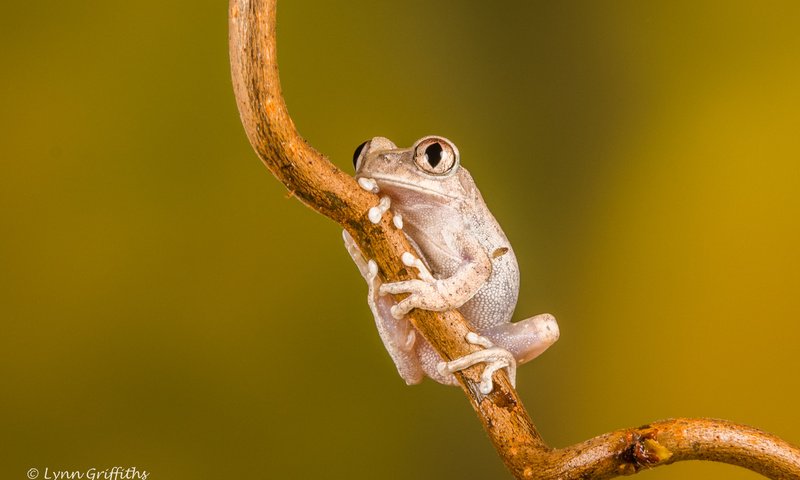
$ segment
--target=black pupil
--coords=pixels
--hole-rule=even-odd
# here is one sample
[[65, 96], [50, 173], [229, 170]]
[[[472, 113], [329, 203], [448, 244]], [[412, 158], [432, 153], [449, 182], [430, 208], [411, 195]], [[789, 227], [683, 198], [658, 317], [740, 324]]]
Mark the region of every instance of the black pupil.
[[442, 159], [442, 154], [443, 150], [442, 146], [438, 143], [433, 143], [425, 149], [425, 153], [427, 157], [429, 163], [434, 169], [439, 164]]
[[357, 168], [357, 162], [360, 155], [363, 149], [368, 142], [369, 141], [366, 141], [362, 143], [355, 149], [353, 156], [353, 162], [354, 168]]

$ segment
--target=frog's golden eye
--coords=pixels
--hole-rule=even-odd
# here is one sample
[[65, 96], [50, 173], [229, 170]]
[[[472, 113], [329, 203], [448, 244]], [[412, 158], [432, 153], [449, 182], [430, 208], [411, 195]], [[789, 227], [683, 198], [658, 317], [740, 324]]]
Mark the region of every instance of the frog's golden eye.
[[442, 137], [430, 136], [419, 140], [414, 147], [414, 160], [417, 166], [427, 173], [435, 175], [445, 175], [454, 171], [459, 162], [459, 154], [457, 148], [448, 140]]
[[369, 141], [366, 141], [362, 143], [355, 149], [353, 156], [353, 164], [355, 169], [358, 170], [358, 162], [361, 156], [361, 154], [365, 147]]

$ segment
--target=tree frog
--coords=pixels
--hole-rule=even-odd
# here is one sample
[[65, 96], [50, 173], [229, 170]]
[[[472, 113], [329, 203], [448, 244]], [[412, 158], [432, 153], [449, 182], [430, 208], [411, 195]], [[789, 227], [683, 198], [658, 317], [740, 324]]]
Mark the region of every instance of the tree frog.
[[[349, 234], [344, 232], [345, 245], [369, 287], [368, 304], [374, 316], [379, 333], [402, 378], [409, 384], [419, 383], [425, 375], [442, 384], [457, 384], [453, 373], [478, 363], [486, 363], [479, 389], [487, 395], [493, 389], [492, 374], [500, 368], [506, 368], [513, 383], [516, 366], [538, 356], [559, 338], [559, 328], [553, 315], [542, 314], [514, 323], [510, 322], [518, 298], [519, 272], [517, 261], [510, 243], [486, 205], [469, 172], [460, 165], [459, 150], [450, 140], [438, 136], [428, 136], [419, 140], [410, 148], [399, 148], [387, 138], [376, 137], [360, 145], [353, 156], [357, 182], [362, 188], [380, 194], [380, 202], [368, 212], [369, 219], [377, 224], [386, 213], [391, 215], [395, 227], [403, 230], [416, 251], [404, 253], [401, 261], [418, 271], [418, 279], [382, 284], [375, 261], [365, 259]], [[416, 330], [405, 315], [414, 308], [438, 311], [458, 309], [474, 331], [467, 335], [466, 341], [482, 346], [482, 350], [446, 363]], [[398, 303], [388, 294], [410, 294]]]

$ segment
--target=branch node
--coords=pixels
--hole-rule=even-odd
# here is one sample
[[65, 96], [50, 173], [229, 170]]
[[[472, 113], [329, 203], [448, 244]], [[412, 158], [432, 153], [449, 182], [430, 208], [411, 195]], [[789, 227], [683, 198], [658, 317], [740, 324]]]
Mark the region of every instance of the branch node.
[[673, 454], [668, 448], [660, 443], [656, 438], [657, 431], [651, 428], [642, 432], [634, 430], [627, 433], [625, 437], [625, 446], [619, 455], [620, 464], [619, 467], [619, 473], [624, 475], [633, 474], [644, 468], [652, 468], [669, 460]]

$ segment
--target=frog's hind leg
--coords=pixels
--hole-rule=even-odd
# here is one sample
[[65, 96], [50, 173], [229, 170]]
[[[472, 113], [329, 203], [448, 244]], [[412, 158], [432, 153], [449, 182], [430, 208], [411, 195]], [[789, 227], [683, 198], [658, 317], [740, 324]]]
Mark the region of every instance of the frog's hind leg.
[[442, 375], [459, 371], [479, 363], [486, 363], [481, 379], [479, 390], [486, 395], [493, 390], [493, 373], [500, 369], [506, 369], [512, 385], [515, 384], [516, 369], [517, 365], [529, 361], [543, 352], [559, 338], [559, 329], [555, 318], [548, 314], [543, 314], [515, 323], [504, 323], [485, 329], [481, 329], [482, 336], [470, 331], [465, 338], [470, 343], [481, 346], [485, 348], [448, 362], [443, 362], [438, 365], [438, 369]]
[[443, 362], [442, 358], [425, 339], [420, 336], [420, 340], [417, 345], [417, 351], [421, 366], [426, 376], [439, 383], [446, 385], [458, 385], [458, 381], [452, 373], [446, 372], [441, 372], [437, 366]]
[[540, 314], [525, 320], [513, 323], [505, 323], [481, 330], [480, 334], [489, 338], [494, 344], [507, 350], [512, 353], [518, 364], [524, 363], [531, 360], [541, 354], [559, 338], [559, 328], [555, 318], [549, 314]]
[[374, 316], [378, 332], [400, 375], [407, 384], [416, 384], [421, 382], [423, 378], [423, 370], [415, 350], [415, 345], [417, 338], [416, 330], [406, 318], [397, 319], [391, 315], [391, 309], [394, 303], [390, 297], [379, 296], [379, 289], [382, 282], [378, 274], [378, 267], [373, 260], [366, 260], [352, 237], [347, 232], [343, 230], [343, 240], [347, 250], [368, 285], [368, 305]]

